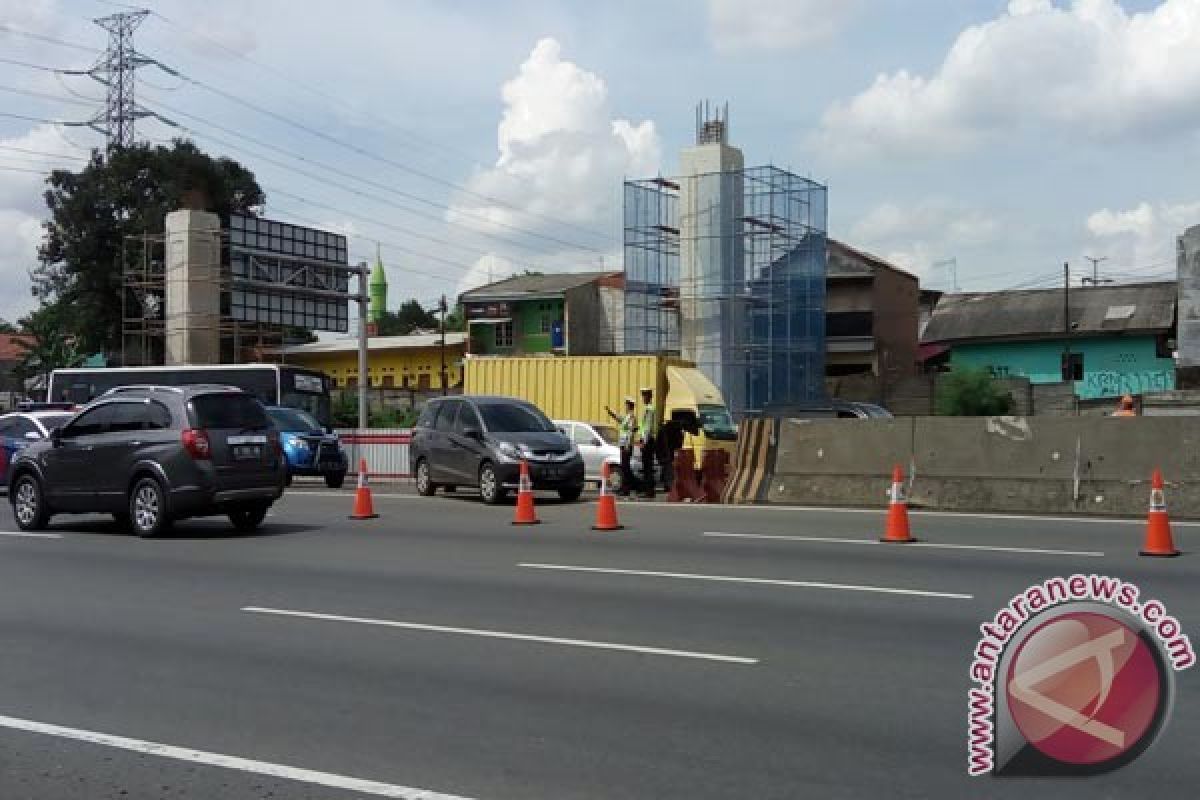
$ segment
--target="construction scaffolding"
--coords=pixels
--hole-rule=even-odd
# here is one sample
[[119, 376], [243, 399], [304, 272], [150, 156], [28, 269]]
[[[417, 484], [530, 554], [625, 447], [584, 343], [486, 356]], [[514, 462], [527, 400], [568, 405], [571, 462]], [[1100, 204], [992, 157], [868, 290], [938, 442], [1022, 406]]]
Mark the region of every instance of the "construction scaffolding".
[[[165, 363], [166, 345], [166, 264], [167, 234], [145, 234], [125, 237], [122, 249], [122, 366], [157, 366]], [[284, 343], [285, 326], [238, 321], [231, 316], [232, 295], [228, 248], [228, 231], [222, 231], [222, 258], [220, 270], [220, 318], [216, 325], [219, 332], [221, 363], [243, 363], [263, 360], [267, 350], [279, 347]], [[192, 319], [188, 325], [213, 325]]]
[[826, 187], [771, 165], [625, 183], [626, 349], [631, 352], [676, 353], [693, 362], [721, 389], [732, 413], [739, 418], [779, 408], [817, 403], [824, 399], [826, 217]]

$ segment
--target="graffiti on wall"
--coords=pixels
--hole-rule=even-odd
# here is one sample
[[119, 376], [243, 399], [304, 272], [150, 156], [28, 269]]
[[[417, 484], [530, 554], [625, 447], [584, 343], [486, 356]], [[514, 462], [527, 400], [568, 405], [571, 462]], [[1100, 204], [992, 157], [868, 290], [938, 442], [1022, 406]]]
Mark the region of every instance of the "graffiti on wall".
[[1101, 371], [1087, 373], [1081, 387], [1081, 395], [1087, 397], [1114, 397], [1126, 394], [1141, 394], [1149, 392], [1170, 390], [1174, 388], [1174, 370], [1144, 370], [1127, 372]]

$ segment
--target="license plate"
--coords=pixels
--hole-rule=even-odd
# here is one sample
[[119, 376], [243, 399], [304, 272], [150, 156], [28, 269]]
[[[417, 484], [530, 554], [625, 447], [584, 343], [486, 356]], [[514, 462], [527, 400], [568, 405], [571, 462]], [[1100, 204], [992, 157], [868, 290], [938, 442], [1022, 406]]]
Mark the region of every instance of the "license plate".
[[237, 445], [233, 447], [233, 457], [237, 460], [256, 460], [261, 458], [262, 449], [256, 445]]

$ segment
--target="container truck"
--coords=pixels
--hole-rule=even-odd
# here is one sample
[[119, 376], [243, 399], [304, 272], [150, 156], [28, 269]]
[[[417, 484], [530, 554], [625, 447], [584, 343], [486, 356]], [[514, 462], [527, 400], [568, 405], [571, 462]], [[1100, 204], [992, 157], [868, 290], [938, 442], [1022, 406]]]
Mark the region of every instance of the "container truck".
[[676, 411], [692, 412], [699, 422], [700, 434], [686, 438], [685, 445], [694, 448], [698, 464], [704, 449], [722, 449], [733, 452], [736, 430], [719, 390], [691, 361], [653, 355], [618, 355], [613, 356], [543, 357], [515, 357], [467, 356], [464, 368], [466, 393], [517, 397], [535, 404], [552, 419], [581, 421], [593, 424], [612, 424], [605, 407], [620, 412], [625, 397], [634, 397], [640, 407], [640, 388], [653, 387], [659, 426]]

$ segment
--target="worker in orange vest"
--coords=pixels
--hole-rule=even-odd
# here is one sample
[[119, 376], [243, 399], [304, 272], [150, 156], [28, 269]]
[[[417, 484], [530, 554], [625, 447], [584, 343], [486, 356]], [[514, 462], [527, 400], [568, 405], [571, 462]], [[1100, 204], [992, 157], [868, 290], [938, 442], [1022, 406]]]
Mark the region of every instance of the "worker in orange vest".
[[1131, 394], [1126, 394], [1120, 399], [1117, 410], [1113, 412], [1112, 416], [1117, 417], [1136, 417], [1137, 413], [1134, 408], [1134, 402]]

